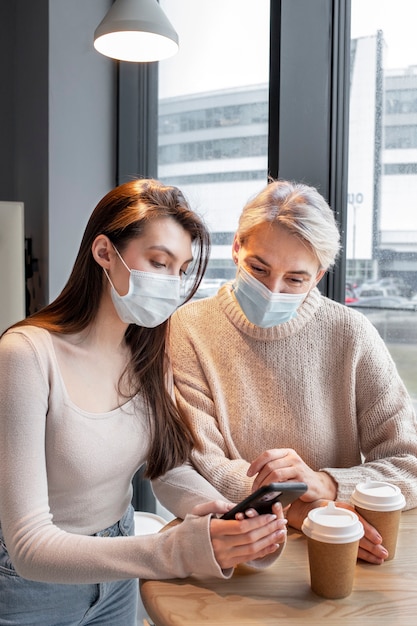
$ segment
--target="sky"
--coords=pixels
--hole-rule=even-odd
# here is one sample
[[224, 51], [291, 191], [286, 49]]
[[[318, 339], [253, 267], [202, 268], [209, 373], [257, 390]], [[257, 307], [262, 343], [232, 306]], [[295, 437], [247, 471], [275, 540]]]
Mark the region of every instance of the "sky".
[[[269, 0], [160, 0], [161, 6], [177, 31], [180, 39], [180, 49], [176, 56], [159, 63], [160, 83], [160, 98], [268, 82], [268, 62], [269, 40], [268, 34]], [[386, 45], [384, 63], [385, 68], [402, 68], [417, 64], [417, 0], [352, 0], [351, 37], [375, 35], [378, 29], [383, 30]]]
[[160, 4], [179, 36], [180, 51], [173, 57], [159, 62], [159, 94], [161, 98], [182, 94], [202, 92], [237, 87], [244, 85], [267, 83], [268, 73], [269, 35], [268, 31], [269, 15], [269, 0], [160, 0]]
[[376, 30], [382, 30], [386, 46], [384, 60], [384, 68], [402, 68], [417, 64], [417, 39], [416, 35], [417, 23], [417, 0], [352, 0], [351, 31], [351, 38], [376, 34]]

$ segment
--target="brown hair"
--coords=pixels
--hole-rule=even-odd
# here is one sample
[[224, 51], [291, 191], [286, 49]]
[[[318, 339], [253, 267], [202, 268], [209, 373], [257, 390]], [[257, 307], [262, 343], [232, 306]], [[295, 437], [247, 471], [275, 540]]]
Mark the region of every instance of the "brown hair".
[[[200, 217], [192, 211], [180, 190], [172, 186], [164, 186], [161, 182], [151, 179], [137, 179], [123, 184], [110, 191], [97, 205], [88, 221], [70, 277], [62, 291], [54, 301], [37, 312], [12, 326], [35, 325], [52, 332], [67, 334], [81, 332], [95, 319], [104, 287], [103, 270], [95, 261], [91, 251], [92, 243], [99, 234], [105, 234], [121, 253], [129, 241], [140, 236], [149, 221], [163, 217], [171, 217], [190, 234], [194, 253], [192, 277], [186, 300], [194, 295], [202, 279], [207, 266], [210, 248], [210, 239], [208, 231]], [[154, 328], [146, 328], [131, 324], [126, 328], [125, 339], [131, 351], [131, 359], [124, 373], [128, 373], [133, 396], [140, 392], [146, 401], [152, 441], [147, 462], [146, 477], [153, 479], [187, 460], [193, 446], [198, 446], [197, 441], [187, 419], [179, 412], [167, 388], [168, 362], [166, 352], [166, 338], [169, 320]]]

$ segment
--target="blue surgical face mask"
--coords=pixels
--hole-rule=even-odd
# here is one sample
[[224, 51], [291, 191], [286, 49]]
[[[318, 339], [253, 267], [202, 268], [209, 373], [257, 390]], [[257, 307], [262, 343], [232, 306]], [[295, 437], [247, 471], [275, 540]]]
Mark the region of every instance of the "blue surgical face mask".
[[307, 295], [307, 293], [298, 294], [276, 293], [272, 292], [264, 285], [245, 270], [244, 268], [240, 267], [234, 284], [234, 292], [240, 306], [248, 320], [259, 327], [268, 328], [289, 321], [297, 315], [297, 310]]
[[166, 321], [184, 300], [181, 294], [181, 277], [129, 269], [119, 253], [115, 248], [117, 254], [130, 273], [128, 294], [120, 296], [117, 292], [106, 270], [104, 269], [106, 275], [111, 285], [111, 297], [116, 310], [121, 320], [126, 323], [130, 323], [149, 328], [155, 327]]

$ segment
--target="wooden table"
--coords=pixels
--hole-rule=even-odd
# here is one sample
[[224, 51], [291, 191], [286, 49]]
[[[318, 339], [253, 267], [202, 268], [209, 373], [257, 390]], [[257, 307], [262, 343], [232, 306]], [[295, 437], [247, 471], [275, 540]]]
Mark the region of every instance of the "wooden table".
[[379, 566], [358, 562], [353, 591], [348, 598], [336, 600], [325, 600], [315, 595], [310, 588], [306, 539], [300, 532], [289, 530], [287, 545], [282, 555], [271, 568], [254, 573], [245, 566], [239, 566], [231, 579], [226, 580], [204, 577], [194, 577], [164, 581], [141, 581], [141, 594], [145, 607], [156, 626], [198, 626], [247, 625], [256, 626], [271, 625], [308, 626], [321, 625], [377, 626], [388, 624], [392, 626], [417, 626], [417, 508], [402, 514], [397, 550], [395, 558]]

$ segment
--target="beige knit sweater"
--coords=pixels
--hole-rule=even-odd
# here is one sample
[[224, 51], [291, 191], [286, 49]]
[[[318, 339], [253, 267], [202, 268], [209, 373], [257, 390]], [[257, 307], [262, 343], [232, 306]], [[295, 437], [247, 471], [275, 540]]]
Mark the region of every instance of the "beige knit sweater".
[[[273, 448], [293, 448], [312, 469], [327, 471], [338, 484], [337, 500], [348, 501], [355, 484], [368, 477], [392, 482], [400, 487], [406, 498], [408, 509], [417, 506], [417, 432], [416, 417], [408, 395], [383, 341], [364, 315], [324, 297], [314, 288], [298, 311], [297, 317], [288, 322], [265, 330], [248, 322], [236, 301], [231, 283], [223, 286], [215, 297], [184, 305], [173, 317], [171, 323], [171, 347], [178, 403], [189, 415], [203, 446], [203, 453], [194, 453], [193, 462], [203, 476], [227, 498], [235, 502], [249, 494], [253, 480], [245, 476], [249, 463], [265, 450]], [[171, 472], [154, 486], [159, 499], [175, 512], [185, 513], [186, 502], [181, 496], [185, 473], [184, 469]]]

